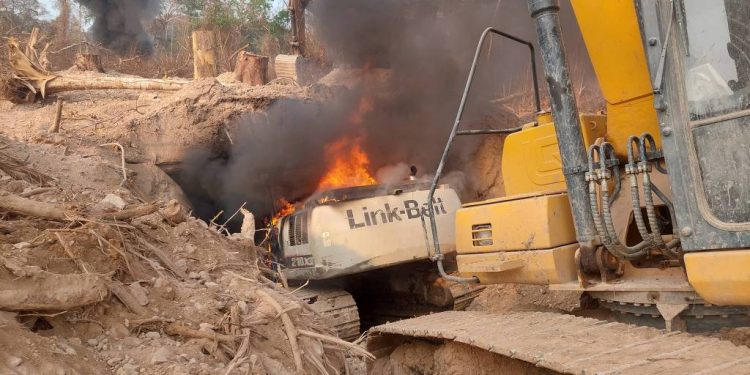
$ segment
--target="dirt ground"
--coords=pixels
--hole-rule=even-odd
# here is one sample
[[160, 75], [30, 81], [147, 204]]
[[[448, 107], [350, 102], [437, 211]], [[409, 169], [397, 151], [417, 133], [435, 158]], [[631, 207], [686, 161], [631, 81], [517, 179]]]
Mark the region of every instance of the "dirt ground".
[[[263, 261], [263, 250], [240, 236], [227, 235], [223, 228], [188, 215], [191, 207], [181, 189], [161, 168], [179, 162], [186, 151], [194, 147], [218, 147], [232, 141], [232, 120], [250, 111], [261, 111], [280, 98], [303, 100], [322, 95], [319, 88], [288, 86], [243, 87], [205, 80], [193, 82], [177, 92], [105, 91], [75, 91], [53, 96], [34, 104], [16, 104], [0, 100], [0, 340], [0, 373], [161, 374], [273, 374], [296, 373], [299, 360], [304, 372], [365, 374], [368, 364], [356, 347], [336, 341], [323, 320], [274, 280], [276, 276]], [[546, 370], [455, 343], [443, 345], [420, 342], [402, 347], [391, 356], [369, 364], [371, 374], [456, 374], [479, 373], [548, 374]], [[488, 286], [468, 309], [501, 314], [516, 311], [548, 311], [611, 319], [612, 315], [580, 309], [580, 293], [550, 291], [546, 286], [508, 285]], [[498, 154], [502, 151], [502, 138], [489, 138], [476, 156], [476, 176], [490, 176], [474, 183], [480, 199], [503, 194]], [[745, 328], [721, 330], [713, 335], [740, 345], [750, 345], [750, 331]], [[61, 132], [49, 133], [58, 97], [64, 100]]]
[[[73, 92], [60, 95], [64, 102], [62, 130], [57, 134], [47, 131], [54, 117], [54, 97], [38, 103], [21, 105], [0, 100], [0, 230], [0, 374], [278, 374], [302, 372], [321, 373], [364, 373], [361, 351], [334, 338], [325, 321], [274, 280], [277, 275], [264, 266], [263, 250], [241, 236], [228, 236], [220, 225], [212, 225], [189, 215], [189, 205], [180, 188], [156, 164], [171, 162], [191, 146], [215, 143], [227, 134], [218, 130], [231, 119], [246, 112], [262, 109], [280, 97], [303, 98], [306, 90], [295, 87], [227, 87], [215, 81], [197, 81], [177, 93], [115, 91]], [[169, 147], [159, 148], [151, 146], [158, 135], [176, 140]], [[124, 148], [124, 158], [119, 148], [104, 143], [120, 143]]]

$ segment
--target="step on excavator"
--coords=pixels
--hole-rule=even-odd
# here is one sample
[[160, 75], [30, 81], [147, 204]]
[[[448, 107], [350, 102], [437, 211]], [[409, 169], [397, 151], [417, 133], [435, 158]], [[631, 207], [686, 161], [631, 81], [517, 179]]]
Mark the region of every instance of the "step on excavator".
[[[439, 230], [431, 219], [431, 254], [442, 277], [453, 282], [484, 285], [510, 283], [545, 285], [551, 290], [580, 292], [588, 304], [611, 310], [621, 321], [608, 322], [574, 315], [545, 312], [519, 312], [502, 315], [478, 312], [449, 311], [377, 326], [370, 330], [369, 349], [379, 357], [376, 368], [387, 368], [399, 359], [389, 355], [407, 343], [420, 342], [467, 345], [478, 350], [524, 362], [533, 368], [571, 374], [750, 374], [750, 348], [696, 333], [750, 324], [750, 78], [750, 2], [739, 0], [570, 0], [607, 107], [606, 114], [579, 113], [567, 63], [558, 0], [528, 0], [530, 21], [534, 23], [538, 40], [534, 44], [490, 27], [480, 39], [460, 107], [428, 196], [431, 201], [454, 137], [506, 133], [502, 155], [502, 171], [507, 197], [465, 204], [455, 212], [455, 259], [459, 276], [445, 274]], [[518, 129], [485, 131], [459, 128], [481, 51], [488, 37], [507, 38], [530, 50], [534, 79], [536, 57], [541, 60], [552, 113], [542, 111], [536, 83], [537, 120]]]

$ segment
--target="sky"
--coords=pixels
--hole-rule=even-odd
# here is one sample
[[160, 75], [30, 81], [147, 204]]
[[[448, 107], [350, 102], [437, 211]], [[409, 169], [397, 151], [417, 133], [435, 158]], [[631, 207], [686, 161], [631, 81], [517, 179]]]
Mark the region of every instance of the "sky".
[[[58, 13], [58, 11], [55, 6], [56, 2], [55, 0], [40, 0], [46, 12], [46, 19], [52, 19], [56, 17]], [[286, 0], [273, 0], [274, 5], [273, 8], [274, 12], [279, 10], [286, 6]]]

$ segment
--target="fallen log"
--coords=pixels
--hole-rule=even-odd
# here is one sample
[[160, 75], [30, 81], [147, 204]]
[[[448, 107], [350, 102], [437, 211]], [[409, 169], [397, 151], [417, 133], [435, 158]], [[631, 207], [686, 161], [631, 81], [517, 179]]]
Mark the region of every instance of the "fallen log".
[[14, 94], [8, 99], [18, 101], [33, 100], [38, 92], [44, 98], [49, 93], [78, 90], [129, 89], [136, 90], [178, 90], [191, 81], [183, 80], [150, 79], [139, 77], [89, 76], [66, 75], [52, 73], [45, 70], [22, 51], [17, 41], [13, 38], [9, 38], [8, 45], [12, 77], [5, 84], [9, 87], [4, 87], [2, 91]]
[[108, 289], [103, 278], [93, 274], [57, 274], [41, 271], [30, 277], [15, 278], [11, 280], [0, 280], [0, 310], [10, 311], [49, 310], [61, 311], [88, 305], [103, 301], [108, 295]]
[[54, 93], [63, 91], [80, 90], [126, 89], [139, 90], [180, 90], [189, 80], [181, 80], [151, 79], [139, 77], [122, 77], [104, 76], [84, 77], [59, 75], [48, 82], [46, 90], [47, 93]]
[[159, 207], [153, 204], [146, 204], [140, 206], [111, 213], [105, 213], [96, 216], [103, 219], [109, 219], [121, 221], [124, 221], [143, 216], [151, 214], [157, 211]]
[[0, 210], [28, 216], [61, 221], [73, 219], [76, 215], [51, 204], [37, 201], [6, 192], [0, 191]]

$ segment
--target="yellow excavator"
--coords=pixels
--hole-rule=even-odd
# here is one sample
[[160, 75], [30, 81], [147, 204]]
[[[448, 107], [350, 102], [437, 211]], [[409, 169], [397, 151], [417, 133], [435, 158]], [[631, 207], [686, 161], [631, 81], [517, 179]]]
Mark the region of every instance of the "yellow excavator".
[[[506, 134], [502, 156], [502, 173], [507, 196], [463, 205], [456, 213], [456, 258], [460, 278], [444, 274], [437, 230], [433, 223], [431, 255], [445, 279], [469, 283], [491, 284], [510, 283], [546, 285], [553, 291], [578, 291], [591, 303], [610, 310], [625, 321], [655, 328], [549, 312], [520, 312], [504, 315], [466, 311], [450, 311], [373, 327], [367, 346], [379, 357], [376, 368], [394, 370], [400, 357], [393, 354], [408, 343], [425, 342], [436, 348], [456, 342], [486, 353], [526, 363], [524, 374], [538, 370], [579, 374], [750, 374], [750, 349], [696, 333], [750, 323], [750, 27], [750, 2], [739, 0], [570, 0], [606, 105], [606, 114], [580, 114], [571, 82], [559, 16], [559, 0], [528, 0], [531, 21], [536, 26], [537, 44], [488, 28], [481, 37], [456, 120], [432, 185], [434, 192], [454, 137], [481, 134]], [[540, 56], [552, 113], [539, 110], [535, 121], [515, 130], [461, 130], [462, 114], [484, 42], [487, 37], [508, 38], [531, 50], [532, 70], [536, 79], [534, 60]], [[538, 86], [535, 81], [537, 109], [540, 105]]]

